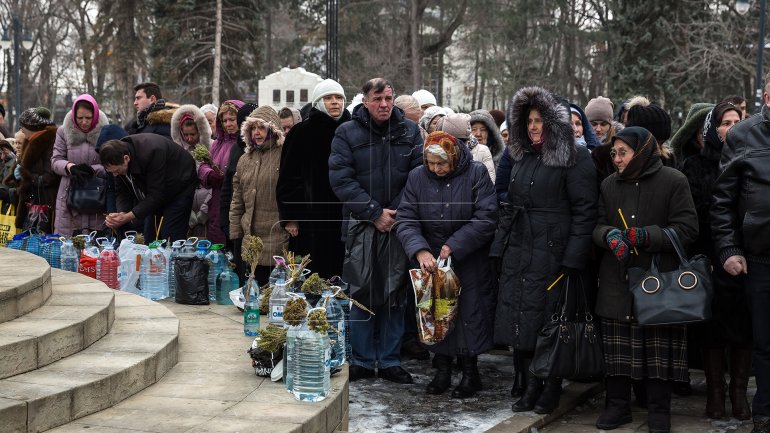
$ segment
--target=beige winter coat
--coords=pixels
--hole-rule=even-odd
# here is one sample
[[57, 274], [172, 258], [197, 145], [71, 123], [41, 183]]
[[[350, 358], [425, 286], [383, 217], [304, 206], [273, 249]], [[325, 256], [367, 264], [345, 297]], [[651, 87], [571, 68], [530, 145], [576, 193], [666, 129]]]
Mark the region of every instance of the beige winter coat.
[[288, 235], [279, 223], [279, 215], [276, 197], [276, 191], [283, 141], [282, 135], [278, 141], [274, 138], [268, 140], [259, 148], [255, 148], [249, 138], [251, 130], [262, 120], [248, 117], [242, 126], [242, 134], [247, 145], [244, 155], [239, 159], [233, 181], [233, 193], [229, 216], [230, 226], [229, 233], [230, 239], [238, 239], [250, 234], [260, 236], [265, 246], [258, 264], [262, 266], [272, 266], [272, 255], [281, 255], [288, 242]]

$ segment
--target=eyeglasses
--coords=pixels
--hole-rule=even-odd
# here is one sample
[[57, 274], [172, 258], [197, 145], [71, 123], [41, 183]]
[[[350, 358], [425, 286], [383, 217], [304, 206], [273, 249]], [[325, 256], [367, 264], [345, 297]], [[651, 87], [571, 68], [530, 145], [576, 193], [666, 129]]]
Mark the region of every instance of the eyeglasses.
[[613, 159], [618, 156], [622, 158], [624, 158], [629, 154], [633, 155], [633, 152], [629, 152], [625, 150], [620, 149], [622, 150], [617, 151], [613, 149], [613, 150], [610, 151], [610, 155], [612, 159]]

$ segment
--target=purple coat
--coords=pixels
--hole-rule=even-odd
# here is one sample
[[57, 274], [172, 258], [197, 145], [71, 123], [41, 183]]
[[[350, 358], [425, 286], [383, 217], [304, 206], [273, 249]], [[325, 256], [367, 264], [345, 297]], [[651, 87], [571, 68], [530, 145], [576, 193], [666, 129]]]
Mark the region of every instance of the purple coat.
[[[429, 250], [436, 258], [444, 243], [452, 249], [452, 266], [461, 284], [458, 321], [462, 321], [468, 355], [476, 355], [491, 349], [493, 345], [493, 325], [495, 310], [495, 292], [488, 257], [489, 250], [497, 225], [497, 202], [492, 181], [485, 166], [479, 162], [472, 161], [470, 150], [465, 145], [460, 145], [461, 155], [455, 170], [445, 177], [439, 177], [429, 171], [426, 165], [415, 168], [410, 172], [397, 213], [396, 234], [408, 257], [415, 263], [418, 251]], [[451, 356], [457, 355], [458, 346], [454, 332], [441, 342], [429, 347], [431, 351]]]
[[[225, 243], [226, 237], [220, 226], [220, 206], [222, 179], [215, 183], [209, 181], [212, 179], [208, 175], [215, 169], [206, 165], [200, 165], [198, 174], [199, 178], [207, 180], [203, 187], [211, 188], [211, 198], [209, 202], [208, 239], [213, 243]], [[240, 130], [233, 134], [226, 134], [220, 119], [219, 113], [217, 113], [216, 128], [217, 137], [212, 143], [210, 151], [213, 163], [220, 169], [222, 173], [226, 172], [228, 165], [231, 148], [236, 144]], [[238, 110], [245, 104], [241, 101], [237, 100], [229, 100], [225, 102], [233, 104]]]
[[[62, 127], [58, 129], [51, 159], [52, 169], [58, 175], [62, 177], [56, 198], [56, 215], [54, 232], [64, 236], [72, 236], [73, 231], [83, 229], [95, 230], [101, 228], [105, 217], [100, 214], [83, 214], [70, 210], [67, 206], [67, 200], [70, 183], [70, 176], [65, 169], [69, 163], [78, 164], [84, 163], [90, 165], [98, 176], [105, 177], [105, 172], [95, 148], [96, 142], [103, 126], [109, 123], [107, 116], [99, 111], [98, 104], [92, 96], [85, 94], [75, 99], [71, 111], [65, 116]], [[75, 105], [81, 101], [85, 101], [91, 104], [94, 109], [94, 116], [90, 130], [86, 133], [79, 129], [75, 121]]]

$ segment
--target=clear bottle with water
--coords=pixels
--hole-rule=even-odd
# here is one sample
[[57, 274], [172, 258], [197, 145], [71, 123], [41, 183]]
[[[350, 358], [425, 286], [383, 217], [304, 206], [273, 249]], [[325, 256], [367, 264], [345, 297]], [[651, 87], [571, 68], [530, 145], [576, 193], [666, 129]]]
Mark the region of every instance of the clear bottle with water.
[[[251, 337], [257, 337], [259, 334], [259, 306], [257, 292], [255, 288], [256, 284], [247, 284], [244, 287], [244, 295], [245, 301], [243, 314], [244, 330], [244, 335]], [[236, 276], [236, 282], [237, 280], [237, 274]]]
[[176, 286], [175, 265], [175, 260], [179, 255], [186, 241], [184, 240], [178, 240], [173, 242], [171, 248], [170, 247], [171, 252], [169, 257], [168, 268], [168, 277], [169, 297], [175, 297]]
[[286, 303], [288, 299], [287, 290], [287, 285], [285, 280], [278, 279], [274, 286], [269, 300], [268, 321], [269, 324], [273, 324], [279, 326], [284, 326], [283, 314]]
[[322, 296], [315, 308], [325, 308], [327, 321], [331, 327], [328, 332], [331, 348], [331, 356], [330, 367], [333, 372], [346, 362], [346, 347], [345, 332], [344, 313], [341, 304], [335, 297], [333, 292], [329, 290], [324, 290]]
[[224, 271], [227, 260], [222, 250], [225, 246], [222, 244], [215, 244], [210, 246], [206, 258], [209, 262], [208, 282], [209, 288], [209, 300], [212, 302], [217, 302], [217, 277]]
[[196, 245], [196, 250], [195, 254], [199, 257], [201, 258], [205, 258], [209, 249], [211, 246], [211, 242], [207, 240], [199, 240]]
[[62, 242], [61, 251], [61, 269], [72, 272], [77, 272], [79, 263], [79, 254], [78, 249], [74, 247], [72, 239], [68, 239], [64, 237], [60, 238]]
[[239, 279], [237, 275], [230, 264], [228, 263], [222, 272], [218, 275], [216, 283], [216, 303], [222, 305], [233, 305], [232, 301], [229, 295], [231, 291], [239, 288]]
[[288, 277], [288, 266], [287, 266], [284, 258], [280, 256], [273, 256], [273, 258], [275, 265], [269, 277], [269, 286], [272, 287], [280, 280], [286, 281]]
[[119, 289], [118, 274], [118, 268], [120, 263], [118, 255], [114, 249], [113, 244], [105, 239], [100, 245], [101, 245], [103, 249], [99, 254], [97, 259], [96, 274], [96, 278], [104, 283], [111, 289]]
[[288, 391], [292, 393], [297, 400], [314, 402], [323, 400], [328, 396], [330, 389], [330, 345], [328, 336], [309, 329], [306, 320], [301, 326], [290, 326], [287, 332], [287, 376], [286, 386]]
[[155, 301], [168, 297], [168, 276], [166, 258], [162, 251], [158, 249], [159, 243], [157, 240], [150, 245], [142, 261], [140, 280], [141, 278], [142, 296], [148, 299]]

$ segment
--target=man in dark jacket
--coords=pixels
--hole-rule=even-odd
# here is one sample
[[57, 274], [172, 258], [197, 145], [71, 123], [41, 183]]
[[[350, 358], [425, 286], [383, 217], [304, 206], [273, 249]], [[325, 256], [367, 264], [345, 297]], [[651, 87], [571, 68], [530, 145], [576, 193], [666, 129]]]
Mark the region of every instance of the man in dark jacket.
[[734, 277], [745, 273], [744, 282], [751, 314], [753, 333], [753, 358], [757, 389], [752, 406], [755, 433], [770, 433], [770, 317], [767, 313], [770, 309], [770, 155], [767, 144], [770, 139], [770, 73], [765, 79], [764, 103], [760, 113], [740, 122], [729, 130], [722, 151], [722, 161], [724, 169], [713, 189], [714, 203], [711, 212], [711, 227], [716, 250], [725, 271]]
[[115, 188], [117, 207], [117, 212], [108, 214], [106, 218], [106, 224], [109, 228], [117, 229], [134, 220], [144, 221], [144, 236], [147, 243], [157, 238], [177, 240], [186, 237], [195, 188], [197, 184], [196, 166], [191, 154], [169, 139], [153, 134], [138, 134], [118, 140], [109, 140], [102, 145], [99, 155], [105, 170], [115, 176]]
[[[422, 139], [417, 125], [405, 119], [402, 111], [394, 108], [394, 90], [389, 82], [381, 78], [374, 78], [363, 86], [364, 102], [353, 111], [353, 120], [338, 127], [331, 145], [331, 154], [329, 158], [329, 178], [332, 189], [343, 204], [343, 238], [346, 242], [346, 256], [343, 268], [343, 279], [351, 284], [351, 295], [374, 312], [374, 317], [359, 308], [352, 308], [350, 320], [352, 355], [349, 373], [351, 381], [374, 376], [377, 367], [379, 377], [399, 383], [412, 383], [411, 375], [401, 367], [399, 352], [404, 326], [405, 299], [408, 284], [406, 271], [408, 260], [392, 229], [395, 222], [396, 211], [410, 170], [422, 163]], [[363, 254], [373, 258], [371, 262], [361, 263]]]
[[173, 110], [167, 109], [165, 100], [162, 97], [161, 90], [157, 84], [149, 82], [139, 84], [134, 87], [135, 97], [133, 105], [137, 112], [136, 118], [126, 124], [124, 129], [131, 135], [142, 133], [152, 133], [161, 135], [170, 138], [170, 120]]

